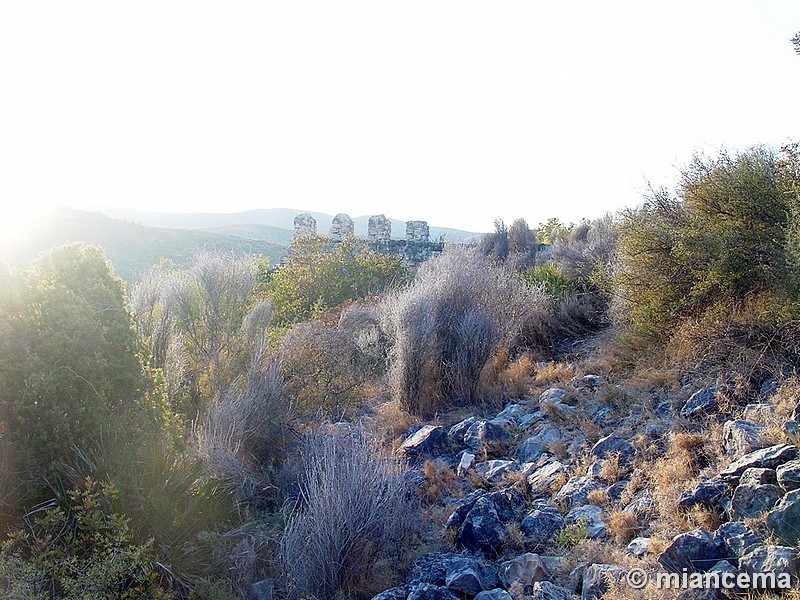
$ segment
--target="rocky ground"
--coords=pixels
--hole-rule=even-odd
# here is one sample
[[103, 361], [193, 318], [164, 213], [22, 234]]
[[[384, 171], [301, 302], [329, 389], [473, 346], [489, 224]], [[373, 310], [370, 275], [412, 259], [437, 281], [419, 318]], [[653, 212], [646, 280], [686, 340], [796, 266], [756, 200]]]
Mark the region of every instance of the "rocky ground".
[[471, 416], [452, 424], [445, 419], [411, 427], [398, 442], [398, 452], [408, 459], [410, 469], [406, 476], [415, 493], [425, 500], [435, 535], [429, 551], [416, 560], [403, 584], [376, 595], [374, 600], [422, 600], [466, 598], [489, 600], [527, 597], [542, 600], [613, 598], [719, 598], [720, 591], [659, 591], [652, 582], [639, 591], [632, 588], [626, 575], [639, 568], [648, 573], [767, 572], [798, 574], [797, 548], [800, 537], [800, 458], [796, 444], [799, 414], [795, 383], [768, 381], [748, 405], [731, 405], [718, 385], [686, 390], [671, 399], [636, 392], [593, 373], [580, 373], [533, 396], [513, 401], [492, 417]]

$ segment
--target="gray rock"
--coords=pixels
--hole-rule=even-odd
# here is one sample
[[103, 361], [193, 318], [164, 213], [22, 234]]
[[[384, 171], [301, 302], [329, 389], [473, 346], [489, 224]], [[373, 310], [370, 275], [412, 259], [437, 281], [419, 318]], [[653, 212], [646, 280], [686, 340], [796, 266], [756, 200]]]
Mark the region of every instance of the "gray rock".
[[573, 593], [568, 589], [554, 585], [550, 582], [545, 581], [543, 582], [536, 582], [533, 584], [531, 593], [525, 600], [572, 600], [574, 597]]
[[566, 390], [559, 388], [551, 387], [546, 390], [540, 395], [539, 400], [540, 405], [545, 405], [560, 404], [564, 402], [566, 395]]
[[658, 558], [658, 562], [669, 572], [682, 573], [684, 569], [689, 573], [706, 571], [725, 557], [718, 541], [705, 529], [700, 528], [675, 536], [670, 544]]
[[477, 420], [469, 426], [464, 435], [464, 444], [477, 454], [490, 455], [504, 451], [512, 438], [511, 434], [505, 429], [492, 421], [484, 420]]
[[489, 483], [494, 484], [498, 483], [507, 475], [513, 472], [518, 472], [519, 468], [517, 461], [505, 460], [491, 460], [475, 464], [475, 468]]
[[787, 492], [772, 512], [767, 515], [766, 523], [769, 529], [773, 531], [784, 543], [790, 546], [796, 546], [800, 540], [800, 489]]
[[601, 460], [595, 460], [588, 466], [586, 472], [586, 476], [587, 476], [599, 479], [601, 477], [602, 469], [603, 464]]
[[714, 508], [719, 506], [720, 499], [726, 492], [727, 486], [723, 483], [719, 481], [706, 481], [698, 484], [694, 489], [685, 491], [679, 498], [678, 505], [680, 509], [687, 510], [699, 505], [709, 508]]
[[415, 583], [421, 582], [440, 586], [446, 586], [452, 590], [474, 595], [482, 590], [494, 588], [497, 583], [496, 568], [488, 562], [477, 557], [453, 553], [432, 552], [421, 556], [415, 560], [413, 568], [408, 581]]
[[646, 555], [650, 549], [650, 538], [642, 537], [636, 537], [627, 544], [626, 548], [626, 552], [631, 555], [637, 558], [640, 558]]
[[730, 483], [734, 483], [738, 481], [745, 470], [753, 467], [760, 468], [768, 468], [773, 469], [795, 458], [797, 452], [797, 448], [790, 444], [779, 444], [774, 446], [757, 450], [743, 456], [729, 465], [719, 473], [719, 478], [723, 481]]
[[476, 458], [474, 454], [465, 451], [461, 454], [457, 468], [457, 474], [462, 477], [475, 463]]
[[524, 515], [526, 508], [526, 501], [525, 497], [520, 491], [512, 487], [493, 492], [488, 496], [493, 503], [498, 513], [500, 519], [505, 523], [513, 521], [519, 521]]
[[599, 481], [591, 477], [581, 476], [577, 476], [570, 479], [561, 489], [556, 496], [556, 500], [563, 503], [569, 507], [582, 504], [586, 501], [588, 494], [592, 491], [602, 487]]
[[558, 428], [550, 424], [546, 424], [534, 435], [527, 438], [520, 446], [518, 453], [519, 460], [523, 462], [530, 462], [536, 460], [542, 453], [546, 452], [549, 445], [561, 439], [561, 434]]
[[742, 522], [738, 521], [731, 521], [721, 525], [714, 533], [715, 540], [719, 545], [724, 555], [730, 560], [736, 559], [738, 565], [738, 558], [749, 548], [760, 544], [761, 540], [755, 533]]
[[524, 431], [529, 429], [536, 423], [540, 421], [547, 416], [540, 410], [538, 409], [532, 413], [523, 416], [517, 421], [519, 429]]
[[487, 495], [476, 501], [473, 507], [466, 516], [457, 533], [454, 541], [456, 548], [462, 549], [475, 553], [479, 552], [490, 557], [496, 557], [503, 545], [507, 537], [507, 528], [500, 519], [492, 501]]
[[764, 426], [741, 420], [729, 420], [724, 423], [723, 430], [723, 447], [726, 455], [735, 460], [764, 446], [760, 441], [760, 434]]
[[448, 588], [427, 583], [419, 583], [412, 587], [407, 597], [407, 600], [458, 600], [458, 596], [452, 593]]
[[585, 385], [592, 389], [598, 388], [603, 382], [603, 378], [596, 374], [587, 374], [583, 376], [582, 381]]
[[566, 468], [565, 465], [558, 461], [553, 461], [530, 474], [527, 479], [528, 484], [534, 494], [546, 494], [550, 492], [552, 487], [561, 474], [565, 472]]
[[619, 581], [623, 579], [627, 572], [623, 567], [617, 565], [601, 564], [592, 564], [584, 571], [581, 595], [581, 600], [596, 600], [602, 597], [609, 588], [609, 577]]
[[451, 441], [453, 443], [458, 446], [463, 446], [464, 442], [464, 436], [471, 425], [473, 425], [476, 421], [476, 417], [470, 416], [457, 423], [450, 428], [448, 432], [448, 437]]
[[567, 580], [567, 587], [575, 592], [580, 595], [583, 582], [584, 575], [588, 567], [588, 563], [579, 563], [569, 574]]
[[769, 484], [773, 485], [777, 484], [777, 478], [775, 469], [755, 468], [751, 468], [744, 471], [741, 476], [739, 483], [739, 485], [758, 485]]
[[770, 545], [756, 545], [750, 547], [739, 559], [739, 565], [740, 571], [750, 573], [770, 573], [795, 575], [797, 571], [797, 550], [791, 547]]
[[406, 600], [411, 589], [411, 585], [403, 585], [382, 592], [372, 597], [372, 600]]
[[747, 405], [743, 410], [743, 420], [751, 422], [764, 421], [775, 414], [775, 405], [764, 403], [753, 403]]
[[478, 489], [470, 493], [459, 501], [454, 511], [450, 516], [445, 524], [445, 528], [457, 528], [462, 524], [463, 520], [476, 503], [479, 498], [487, 495], [486, 490]]
[[800, 460], [796, 459], [788, 462], [778, 467], [776, 472], [778, 484], [786, 491], [792, 491], [800, 488]]
[[495, 588], [495, 589], [483, 591], [475, 596], [475, 600], [513, 600], [511, 595], [506, 591], [500, 588]]
[[620, 458], [620, 462], [625, 463], [633, 457], [634, 453], [634, 447], [615, 432], [597, 441], [598, 442], [591, 448], [590, 455], [599, 459], [603, 459], [613, 453], [618, 454]]
[[649, 520], [652, 518], [655, 507], [655, 502], [649, 489], [644, 489], [636, 494], [633, 500], [626, 505], [623, 509], [624, 511], [635, 514], [640, 519]]
[[782, 429], [784, 434], [788, 439], [797, 440], [798, 437], [800, 437], [800, 422], [793, 420], [785, 421]]
[[526, 547], [536, 550], [546, 545], [549, 541], [553, 540], [555, 536], [564, 525], [564, 519], [557, 509], [549, 505], [544, 500], [534, 504], [534, 507], [522, 521], [520, 525], [521, 532], [525, 538], [525, 543]]
[[273, 580], [269, 579], [265, 579], [252, 583], [249, 587], [249, 592], [250, 600], [273, 600], [275, 596], [275, 585]]
[[441, 426], [425, 425], [402, 443], [399, 450], [406, 455], [411, 457], [434, 456], [442, 451], [445, 447], [447, 443], [447, 434]]
[[731, 518], [735, 520], [742, 520], [748, 518], [754, 518], [763, 513], [771, 510], [782, 496], [783, 492], [778, 486], [769, 484], [763, 485], [740, 484], [735, 490], [731, 499], [729, 510]]
[[603, 520], [604, 511], [600, 507], [593, 505], [583, 505], [585, 506], [576, 507], [569, 511], [564, 518], [565, 525], [570, 525], [580, 523], [585, 523], [588, 537], [592, 539], [601, 539], [605, 537], [607, 532], [607, 528], [606, 524]]
[[715, 387], [706, 388], [696, 391], [686, 402], [680, 411], [680, 415], [688, 418], [697, 417], [709, 414], [715, 410], [717, 405], [716, 393], [717, 389]]
[[500, 421], [508, 421], [517, 424], [521, 418], [528, 414], [528, 410], [523, 404], [513, 403], [508, 405], [493, 419], [495, 422]]
[[551, 576], [543, 561], [537, 554], [531, 553], [526, 553], [515, 558], [509, 561], [503, 562], [498, 569], [498, 576], [504, 588], [508, 589], [514, 584], [521, 585], [525, 591], [529, 591], [534, 582], [549, 580]]

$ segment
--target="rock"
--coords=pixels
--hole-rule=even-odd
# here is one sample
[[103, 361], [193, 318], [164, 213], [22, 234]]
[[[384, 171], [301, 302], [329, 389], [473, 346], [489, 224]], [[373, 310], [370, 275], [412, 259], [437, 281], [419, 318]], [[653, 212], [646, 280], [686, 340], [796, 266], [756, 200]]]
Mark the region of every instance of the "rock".
[[543, 420], [546, 416], [544, 412], [537, 408], [533, 413], [522, 416], [517, 422], [519, 429], [524, 431], [530, 429], [533, 425], [539, 421]]
[[774, 469], [756, 468], [748, 468], [742, 474], [738, 485], [762, 485], [767, 484], [776, 485], [777, 483], [776, 471]]
[[592, 564], [586, 568], [583, 577], [581, 596], [581, 600], [596, 600], [602, 597], [609, 589], [609, 578], [612, 578], [619, 582], [623, 579], [626, 574], [626, 570], [622, 567], [617, 565], [601, 564]]
[[797, 550], [786, 546], [766, 545], [756, 545], [749, 547], [739, 559], [739, 571], [750, 573], [769, 573], [795, 575], [797, 571]]
[[553, 540], [555, 536], [564, 524], [564, 519], [558, 510], [543, 501], [539, 501], [523, 520], [520, 525], [521, 532], [525, 538], [525, 545], [535, 550], [546, 545], [548, 541]]
[[563, 503], [569, 507], [581, 504], [585, 502], [589, 493], [602, 487], [599, 481], [591, 477], [581, 476], [577, 476], [570, 479], [561, 489], [556, 496], [556, 500]]
[[595, 389], [599, 387], [603, 382], [602, 377], [596, 374], [587, 374], [582, 377], [582, 382], [591, 389]]
[[751, 422], [759, 421], [763, 422], [775, 413], [775, 408], [772, 404], [760, 403], [754, 403], [752, 404], [748, 404], [743, 410], [743, 420]]
[[475, 596], [475, 600], [512, 600], [511, 596], [508, 592], [504, 590], [499, 588], [494, 589], [481, 592]]
[[743, 456], [729, 465], [719, 473], [719, 478], [723, 481], [730, 483], [734, 483], [738, 481], [746, 469], [754, 467], [759, 468], [768, 468], [773, 469], [795, 458], [798, 449], [795, 446], [788, 444], [779, 444], [774, 446], [763, 448], [747, 454]]
[[475, 465], [476, 470], [482, 475], [488, 483], [495, 484], [501, 481], [503, 477], [512, 472], [518, 472], [519, 464], [517, 461], [505, 460], [492, 460], [479, 463]]
[[633, 500], [626, 505], [623, 509], [626, 512], [632, 513], [642, 520], [651, 520], [655, 506], [655, 502], [650, 491], [648, 489], [644, 489], [636, 494]]
[[454, 539], [456, 547], [475, 553], [479, 552], [489, 557], [496, 557], [506, 540], [507, 536], [507, 529], [500, 517], [490, 494], [478, 499], [463, 521]]
[[784, 422], [783, 427], [783, 431], [784, 435], [788, 438], [796, 441], [799, 436], [800, 438], [800, 422], [793, 420], [789, 420]]
[[601, 477], [603, 462], [600, 460], [595, 460], [588, 467], [586, 472], [586, 476], [592, 477], [598, 479], [602, 478]]
[[796, 459], [788, 462], [778, 467], [776, 472], [777, 478], [777, 483], [786, 491], [792, 491], [800, 488], [800, 460]]
[[637, 558], [640, 558], [644, 556], [649, 552], [650, 546], [650, 538], [642, 537], [636, 537], [627, 544], [626, 548], [626, 552], [631, 555]]
[[723, 550], [714, 536], [704, 529], [700, 528], [675, 536], [670, 544], [658, 558], [658, 562], [669, 572], [682, 573], [684, 569], [689, 573], [698, 572], [705, 572], [720, 560], [724, 559]]
[[549, 445], [561, 439], [561, 434], [558, 428], [550, 424], [546, 424], [534, 435], [526, 439], [521, 445], [517, 455], [520, 461], [525, 462], [530, 462], [535, 460], [543, 453], [547, 450]]
[[576, 507], [569, 511], [564, 518], [565, 525], [570, 525], [580, 523], [584, 523], [587, 528], [587, 534], [590, 539], [600, 539], [606, 537], [607, 528], [603, 519], [604, 511], [600, 507], [593, 505], [583, 505], [585, 506]]
[[479, 498], [487, 495], [487, 491], [478, 488], [460, 500], [454, 511], [450, 516], [445, 524], [445, 528], [456, 528], [461, 525], [465, 516], [467, 515]]
[[471, 425], [473, 425], [476, 421], [475, 416], [471, 416], [457, 423], [450, 428], [448, 432], [448, 437], [452, 443], [458, 446], [463, 446], [464, 442], [464, 436]]
[[742, 555], [747, 549], [761, 543], [760, 538], [742, 522], [738, 521], [731, 521], [721, 525], [714, 533], [715, 540], [720, 546], [724, 555], [730, 560], [736, 557], [738, 565], [738, 557]]
[[565, 465], [558, 461], [554, 461], [540, 468], [527, 477], [527, 481], [529, 486], [534, 494], [546, 494], [550, 492], [552, 487], [559, 477], [566, 469]]
[[368, 222], [368, 231], [367, 236], [369, 241], [372, 242], [391, 239], [391, 220], [386, 218], [384, 214], [378, 215], [370, 216]]
[[728, 600], [728, 596], [723, 593], [722, 591], [715, 589], [690, 588], [683, 591], [677, 596], [675, 600]]
[[760, 434], [764, 426], [741, 420], [727, 420], [723, 426], [723, 447], [726, 455], [735, 460], [755, 450], [762, 448], [764, 444], [760, 443]]
[[771, 510], [782, 496], [783, 492], [778, 486], [769, 484], [763, 485], [740, 484], [735, 490], [731, 499], [729, 510], [731, 518], [735, 520], [742, 520], [748, 518], [754, 518], [764, 512]]
[[800, 489], [791, 491], [785, 494], [773, 511], [767, 515], [766, 523], [769, 529], [773, 531], [784, 543], [790, 546], [796, 546], [800, 540], [800, 499]]
[[408, 456], [413, 457], [434, 456], [443, 450], [447, 443], [447, 434], [441, 426], [425, 425], [415, 433], [403, 442], [398, 451]]
[[591, 418], [593, 422], [603, 427], [609, 427], [619, 420], [615, 418], [615, 411], [610, 406], [601, 406], [594, 410]]
[[528, 591], [534, 582], [549, 580], [551, 576], [549, 572], [541, 559], [537, 554], [531, 553], [527, 553], [501, 564], [498, 570], [498, 576], [504, 588], [508, 589], [514, 584], [518, 584], [522, 586], [524, 590]]
[[420, 583], [412, 587], [407, 597], [407, 600], [458, 600], [458, 596], [452, 593], [448, 588], [434, 585], [429, 583]]
[[372, 597], [372, 600], [406, 600], [412, 586], [407, 585], [403, 585], [382, 592]]
[[800, 401], [795, 407], [790, 418], [795, 421], [800, 421]]
[[526, 501], [525, 497], [520, 491], [512, 487], [493, 492], [488, 496], [493, 503], [500, 519], [504, 523], [520, 520], [525, 512], [526, 506]]
[[493, 421], [497, 422], [500, 421], [506, 421], [518, 424], [520, 419], [528, 414], [528, 411], [524, 404], [513, 403], [506, 406], [501, 412], [497, 414]]
[[294, 229], [293, 237], [299, 237], [316, 236], [317, 232], [317, 226], [316, 221], [310, 213], [303, 213], [296, 216], [293, 221]]
[[687, 418], [697, 417], [709, 414], [715, 410], [717, 405], [716, 394], [716, 386], [707, 388], [696, 391], [686, 402], [680, 411], [680, 415]]
[[349, 216], [343, 213], [338, 213], [332, 220], [329, 232], [329, 235], [332, 241], [340, 241], [354, 236], [354, 222]]
[[559, 388], [551, 387], [546, 390], [539, 396], [539, 405], [546, 405], [559, 404], [563, 403], [566, 397], [566, 390]]
[[623, 479], [613, 484], [606, 489], [606, 495], [612, 500], [619, 501], [624, 493], [626, 488], [629, 483], [629, 479]]
[[430, 241], [429, 227], [426, 221], [415, 220], [406, 222], [406, 240], [410, 242], [424, 242], [426, 243]]
[[265, 579], [252, 583], [249, 587], [249, 592], [250, 600], [273, 600], [275, 596], [275, 585], [273, 580], [269, 579]]
[[508, 431], [493, 422], [486, 420], [477, 420], [469, 426], [464, 436], [464, 442], [475, 454], [489, 455], [504, 451], [511, 440], [511, 436]]
[[409, 581], [429, 583], [438, 586], [446, 586], [452, 590], [475, 595], [480, 591], [493, 588], [497, 585], [496, 570], [490, 563], [476, 557], [453, 553], [446, 553], [432, 552], [421, 556], [415, 560]]
[[714, 508], [718, 507], [720, 498], [726, 493], [727, 487], [725, 484], [719, 481], [706, 481], [698, 484], [694, 489], [685, 491], [679, 498], [678, 505], [680, 509], [687, 510], [699, 505], [709, 508]]
[[589, 567], [588, 563], [579, 563], [569, 574], [567, 580], [567, 587], [575, 592], [575, 593], [580, 594], [583, 583], [583, 578], [587, 568]]
[[473, 465], [475, 462], [475, 455], [471, 453], [464, 451], [461, 455], [457, 469], [457, 474], [462, 477]]
[[526, 600], [572, 600], [574, 597], [573, 593], [568, 589], [554, 585], [550, 582], [545, 581], [543, 582], [534, 582], [530, 596], [526, 596]]
[[602, 460], [611, 454], [618, 454], [622, 464], [626, 463], [634, 456], [634, 447], [615, 432], [601, 439], [593, 446], [589, 455]]

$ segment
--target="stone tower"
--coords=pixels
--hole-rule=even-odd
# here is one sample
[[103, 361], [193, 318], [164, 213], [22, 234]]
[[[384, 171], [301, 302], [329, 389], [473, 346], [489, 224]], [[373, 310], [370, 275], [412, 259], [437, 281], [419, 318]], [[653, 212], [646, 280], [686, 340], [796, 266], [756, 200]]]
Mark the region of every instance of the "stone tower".
[[383, 215], [377, 215], [369, 217], [368, 228], [368, 240], [371, 242], [391, 239], [391, 221]]
[[429, 228], [426, 221], [406, 221], [406, 240], [413, 242], [429, 242], [430, 240]]
[[309, 212], [297, 215], [294, 219], [294, 237], [315, 236], [317, 233], [316, 221]]
[[330, 236], [331, 240], [337, 242], [354, 236], [354, 222], [349, 216], [343, 213], [338, 213], [333, 219], [330, 228]]

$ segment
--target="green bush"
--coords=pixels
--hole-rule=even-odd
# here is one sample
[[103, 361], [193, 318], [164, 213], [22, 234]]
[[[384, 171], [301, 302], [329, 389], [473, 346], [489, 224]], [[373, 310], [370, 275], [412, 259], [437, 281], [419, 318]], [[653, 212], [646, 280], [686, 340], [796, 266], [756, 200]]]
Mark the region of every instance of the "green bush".
[[696, 157], [685, 170], [676, 196], [664, 191], [655, 192], [640, 208], [625, 212], [620, 227], [621, 258], [617, 274], [620, 295], [628, 305], [624, 317], [638, 334], [657, 335], [668, 331], [685, 317], [702, 318], [707, 311], [718, 304], [730, 306], [744, 301], [749, 295], [766, 293], [790, 303], [798, 288], [798, 271], [794, 266], [796, 252], [792, 245], [792, 232], [797, 230], [798, 186], [797, 158], [787, 151], [777, 154], [765, 148], [754, 148], [733, 156], [723, 153], [716, 158]]
[[279, 267], [272, 273], [266, 288], [274, 307], [274, 324], [281, 326], [287, 326], [322, 314], [349, 300], [361, 299], [400, 285], [407, 281], [409, 274], [399, 255], [391, 254], [384, 255], [368, 249], [366, 241], [354, 238], [335, 243], [320, 237], [303, 237], [293, 241], [287, 264]]
[[161, 583], [162, 573], [157, 565], [150, 543], [137, 544], [132, 541], [128, 519], [110, 509], [118, 493], [113, 487], [86, 480], [81, 488], [69, 491], [65, 508], [44, 506], [27, 519], [26, 529], [13, 532], [7, 541], [0, 544], [0, 590], [5, 598], [12, 600], [51, 598], [102, 600], [109, 598], [130, 599], [150, 598], [155, 599], [174, 598]]
[[522, 274], [523, 279], [530, 284], [535, 285], [539, 284], [543, 285], [548, 294], [552, 296], [562, 298], [576, 287], [576, 281], [570, 278], [556, 265], [549, 263], [526, 269]]

